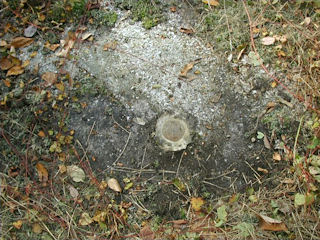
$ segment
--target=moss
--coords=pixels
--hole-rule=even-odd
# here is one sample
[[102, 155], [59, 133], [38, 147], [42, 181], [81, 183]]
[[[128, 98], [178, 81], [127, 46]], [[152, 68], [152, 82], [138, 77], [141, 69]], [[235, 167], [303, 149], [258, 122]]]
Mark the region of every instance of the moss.
[[149, 29], [155, 26], [161, 22], [165, 20], [165, 18], [163, 14], [163, 11], [165, 6], [161, 1], [139, 0], [138, 1], [134, 0], [116, 0], [116, 6], [124, 10], [130, 10], [131, 12], [131, 18], [135, 21], [141, 21], [144, 28]]
[[112, 11], [106, 11], [98, 10], [94, 9], [88, 13], [89, 17], [90, 17], [94, 20], [92, 24], [97, 26], [100, 25], [100, 26], [102, 25], [110, 27], [113, 27], [116, 22], [118, 18], [118, 14]]
[[57, 22], [72, 21], [74, 21], [80, 18], [86, 11], [87, 0], [74, 0], [66, 1], [60, 0], [55, 2], [48, 13], [48, 16], [49, 20], [53, 20]]

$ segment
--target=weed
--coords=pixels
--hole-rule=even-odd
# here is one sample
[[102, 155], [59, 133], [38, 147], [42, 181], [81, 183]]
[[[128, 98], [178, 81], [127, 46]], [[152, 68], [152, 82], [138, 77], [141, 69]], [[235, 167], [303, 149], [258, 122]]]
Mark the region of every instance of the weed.
[[88, 13], [89, 17], [90, 17], [93, 19], [92, 24], [96, 26], [102, 26], [113, 27], [116, 22], [118, 18], [118, 14], [112, 11], [110, 11], [94, 10], [96, 9], [92, 10]]
[[160, 3], [162, 2], [160, 1], [140, 0], [137, 1], [133, 0], [126, 1], [128, 0], [117, 0], [115, 5], [121, 9], [128, 10], [132, 11], [131, 12], [131, 16], [134, 21], [141, 21], [144, 28], [149, 29], [155, 26], [166, 19], [165, 18], [163, 14], [164, 5]]

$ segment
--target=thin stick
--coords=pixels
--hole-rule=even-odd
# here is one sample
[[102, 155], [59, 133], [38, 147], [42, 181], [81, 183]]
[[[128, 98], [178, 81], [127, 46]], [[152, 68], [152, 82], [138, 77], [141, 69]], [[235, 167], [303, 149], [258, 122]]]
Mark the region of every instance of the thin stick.
[[116, 165], [116, 164], [119, 160], [123, 154], [129, 142], [131, 136], [131, 132], [130, 131], [125, 145], [121, 152], [117, 158], [112, 165]]
[[143, 164], [145, 157], [146, 151], [146, 147], [145, 147], [142, 159], [140, 169], [139, 178], [141, 175], [141, 173], [143, 168]]
[[183, 153], [181, 155], [177, 169], [176, 174], [176, 178], [178, 175], [179, 171], [182, 160], [185, 153], [185, 151], [183, 151]]
[[297, 132], [295, 139], [295, 141], [293, 151], [293, 160], [295, 161], [296, 152], [296, 148], [298, 140], [298, 139], [300, 132], [304, 116], [302, 116], [300, 120], [299, 126]]
[[224, 188], [210, 182], [205, 181], [201, 181], [204, 183], [215, 187], [225, 191], [227, 189], [225, 188]]

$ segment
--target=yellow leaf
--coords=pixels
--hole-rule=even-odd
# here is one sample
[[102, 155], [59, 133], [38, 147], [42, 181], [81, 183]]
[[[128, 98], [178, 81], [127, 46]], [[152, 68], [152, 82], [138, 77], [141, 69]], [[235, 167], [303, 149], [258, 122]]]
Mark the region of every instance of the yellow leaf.
[[24, 69], [20, 66], [15, 66], [11, 68], [10, 67], [9, 71], [8, 71], [6, 76], [14, 76], [22, 74], [24, 71]]
[[15, 222], [14, 221], [13, 225], [15, 228], [20, 229], [23, 223], [22, 220], [19, 220]]
[[38, 173], [39, 181], [43, 183], [44, 187], [45, 186], [47, 181], [48, 181], [48, 172], [44, 165], [40, 163], [38, 163], [37, 162], [36, 167]]
[[201, 197], [196, 198], [194, 197], [192, 198], [191, 199], [191, 207], [196, 211], [200, 211], [202, 206], [205, 202]]
[[23, 62], [21, 66], [23, 68], [27, 67], [30, 63], [30, 60], [27, 60]]
[[56, 88], [62, 92], [64, 92], [65, 88], [63, 82], [61, 82], [56, 84], [55, 83]]
[[59, 168], [59, 172], [62, 174], [66, 172], [67, 170], [66, 166], [62, 164], [58, 166]]
[[271, 84], [271, 87], [274, 88], [277, 86], [277, 82], [275, 81], [274, 80]]
[[219, 6], [219, 2], [216, 0], [202, 0], [203, 3], [208, 4], [212, 6]]
[[93, 221], [91, 217], [90, 217], [88, 213], [85, 212], [81, 214], [81, 218], [79, 220], [79, 225], [84, 226], [90, 225]]
[[107, 214], [107, 212], [105, 211], [98, 211], [92, 219], [97, 222], [104, 222], [106, 218]]
[[40, 224], [38, 223], [34, 223], [32, 226], [32, 231], [37, 234], [40, 234], [42, 232], [42, 228]]
[[36, 56], [37, 55], [37, 51], [35, 51], [31, 53], [30, 56], [32, 58]]

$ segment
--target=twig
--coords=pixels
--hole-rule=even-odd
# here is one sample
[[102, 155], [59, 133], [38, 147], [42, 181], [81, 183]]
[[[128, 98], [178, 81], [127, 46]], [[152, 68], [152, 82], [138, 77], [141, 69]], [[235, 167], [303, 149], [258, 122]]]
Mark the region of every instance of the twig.
[[210, 182], [205, 181], [201, 181], [204, 183], [215, 187], [225, 191], [226, 189], [227, 191], [227, 189], [219, 186]]
[[116, 165], [116, 164], [119, 160], [123, 154], [129, 142], [131, 136], [131, 132], [130, 131], [125, 145], [121, 152], [117, 158], [113, 163], [112, 165]]
[[293, 161], [295, 161], [296, 151], [296, 150], [298, 139], [300, 132], [304, 116], [302, 116], [300, 120], [300, 121], [296, 135], [294, 144], [293, 153]]
[[143, 164], [145, 157], [146, 151], [146, 147], [145, 147], [142, 159], [140, 169], [139, 178], [141, 175], [141, 173], [143, 168]]
[[183, 157], [185, 153], [185, 151], [183, 151], [180, 158], [176, 173], [176, 178], [178, 176], [180, 167]]

